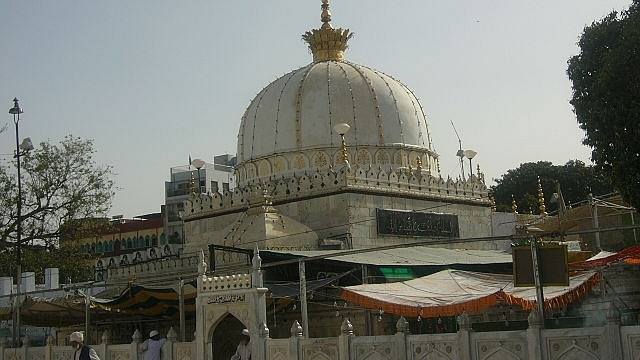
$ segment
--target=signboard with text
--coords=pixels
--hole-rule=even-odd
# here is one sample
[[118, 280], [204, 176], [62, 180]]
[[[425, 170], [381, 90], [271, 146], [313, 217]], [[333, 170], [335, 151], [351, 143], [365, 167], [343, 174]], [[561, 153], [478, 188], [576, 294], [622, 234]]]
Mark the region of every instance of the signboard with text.
[[393, 235], [417, 237], [444, 237], [455, 238], [459, 237], [458, 216], [453, 214], [444, 214], [409, 211], [388, 210], [382, 209], [376, 209], [377, 232], [381, 235]]

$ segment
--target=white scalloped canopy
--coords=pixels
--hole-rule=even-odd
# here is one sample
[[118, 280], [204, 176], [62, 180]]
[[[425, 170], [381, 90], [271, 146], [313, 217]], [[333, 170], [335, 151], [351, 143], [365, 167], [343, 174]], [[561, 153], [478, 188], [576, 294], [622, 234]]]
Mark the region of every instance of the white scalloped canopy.
[[312, 149], [338, 148], [340, 144], [340, 137], [332, 128], [339, 123], [348, 123], [352, 129], [344, 136], [348, 147], [405, 146], [417, 147], [433, 152], [427, 121], [421, 105], [411, 90], [399, 81], [379, 71], [354, 63], [339, 61], [323, 61], [312, 63], [282, 76], [265, 87], [252, 101], [243, 116], [238, 136], [237, 153], [239, 163], [250, 161], [275, 155]]

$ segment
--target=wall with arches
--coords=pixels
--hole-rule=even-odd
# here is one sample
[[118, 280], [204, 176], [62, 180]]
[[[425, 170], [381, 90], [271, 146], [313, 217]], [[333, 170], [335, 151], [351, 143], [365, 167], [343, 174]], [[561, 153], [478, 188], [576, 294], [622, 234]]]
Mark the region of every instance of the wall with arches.
[[81, 244], [79, 250], [80, 253], [84, 254], [88, 253], [98, 255], [108, 256], [129, 253], [142, 249], [166, 245], [168, 242], [167, 237], [164, 233], [164, 227], [158, 228], [144, 229], [127, 232], [116, 232], [102, 235], [97, 239], [87, 239], [81, 240]]
[[[287, 177], [291, 174], [303, 172], [312, 173], [319, 170], [334, 169], [341, 167], [343, 163], [343, 154], [340, 148], [330, 148], [295, 151], [265, 158], [246, 161], [235, 167], [239, 186], [246, 185], [253, 182], [266, 180], [264, 179]], [[380, 168], [388, 171], [404, 168], [420, 169], [439, 177], [440, 173], [437, 154], [427, 149], [407, 146], [401, 147], [397, 146], [369, 147], [362, 146], [353, 148], [347, 148], [347, 159], [351, 166]]]

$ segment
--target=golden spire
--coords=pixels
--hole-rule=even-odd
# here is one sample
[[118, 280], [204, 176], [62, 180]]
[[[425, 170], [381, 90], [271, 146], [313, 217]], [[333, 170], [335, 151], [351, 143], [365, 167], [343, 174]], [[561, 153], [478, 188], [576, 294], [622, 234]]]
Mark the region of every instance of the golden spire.
[[547, 215], [545, 203], [544, 195], [541, 184], [539, 175], [537, 178], [537, 185], [538, 197], [539, 205], [540, 215], [545, 216]]
[[494, 193], [491, 189], [491, 191], [489, 191], [489, 195], [490, 205], [491, 212], [496, 212], [497, 210], [497, 209], [495, 201]]
[[302, 39], [306, 41], [313, 55], [313, 61], [316, 62], [331, 60], [336, 61], [344, 61], [344, 52], [348, 46], [347, 42], [354, 35], [349, 30], [340, 28], [335, 29], [330, 25], [331, 18], [331, 14], [329, 10], [329, 0], [322, 0], [321, 10], [322, 9], [321, 17], [322, 25], [319, 29], [315, 29], [308, 31], [302, 35]]
[[196, 192], [195, 191], [195, 179], [193, 173], [194, 172], [190, 172], [189, 190], [189, 195], [194, 196], [195, 196]]

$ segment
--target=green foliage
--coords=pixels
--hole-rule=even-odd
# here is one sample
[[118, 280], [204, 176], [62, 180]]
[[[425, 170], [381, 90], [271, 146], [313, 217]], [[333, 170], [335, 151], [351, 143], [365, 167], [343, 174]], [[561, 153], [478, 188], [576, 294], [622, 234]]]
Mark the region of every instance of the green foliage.
[[640, 0], [634, 0], [629, 9], [621, 14], [613, 12], [602, 19], [585, 28], [579, 42], [581, 53], [569, 59], [567, 73], [573, 85], [573, 96], [570, 102], [573, 106], [580, 128], [584, 130], [586, 135], [583, 143], [592, 148], [592, 159], [597, 167], [610, 177], [613, 185], [627, 202], [640, 209], [640, 51]]
[[578, 160], [571, 160], [564, 165], [558, 166], [546, 161], [541, 161], [534, 163], [523, 163], [516, 169], [510, 169], [496, 181], [497, 185], [492, 186], [492, 190], [498, 211], [511, 212], [512, 195], [518, 205], [518, 212], [540, 214], [537, 183], [539, 176], [545, 200], [546, 211], [551, 212], [557, 209], [558, 204], [549, 201], [557, 190], [556, 182], [560, 184], [562, 194], [566, 205], [574, 204], [587, 199], [589, 192], [598, 195], [610, 194], [613, 190], [607, 178], [600, 173], [597, 169]]
[[[77, 247], [73, 246], [58, 248], [24, 244], [21, 249], [21, 261], [23, 265], [23, 271], [30, 271], [35, 273], [37, 283], [44, 283], [44, 269], [49, 268], [58, 268], [59, 272], [59, 278], [61, 282], [76, 282], [93, 280], [93, 259], [91, 255], [85, 254], [80, 254]], [[17, 263], [16, 248], [8, 248], [0, 259], [0, 274], [16, 278]]]
[[[69, 226], [80, 219], [105, 217], [110, 208], [114, 185], [111, 178], [113, 174], [111, 166], [98, 166], [93, 159], [93, 141], [68, 136], [58, 144], [43, 142], [33, 150], [21, 156], [22, 210], [22, 231], [20, 244], [23, 249], [23, 271], [33, 271], [48, 259], [52, 260], [51, 266], [63, 268], [67, 262], [71, 264], [70, 272], [75, 264], [74, 254], [68, 253], [68, 249], [58, 249], [61, 235], [70, 240], [86, 237], [95, 227], [87, 226], [71, 231]], [[14, 165], [0, 164], [0, 249], [4, 254], [14, 253], [17, 242], [17, 176]], [[33, 249], [39, 249], [34, 256], [30, 257], [28, 252]], [[13, 260], [3, 259], [7, 263]]]

